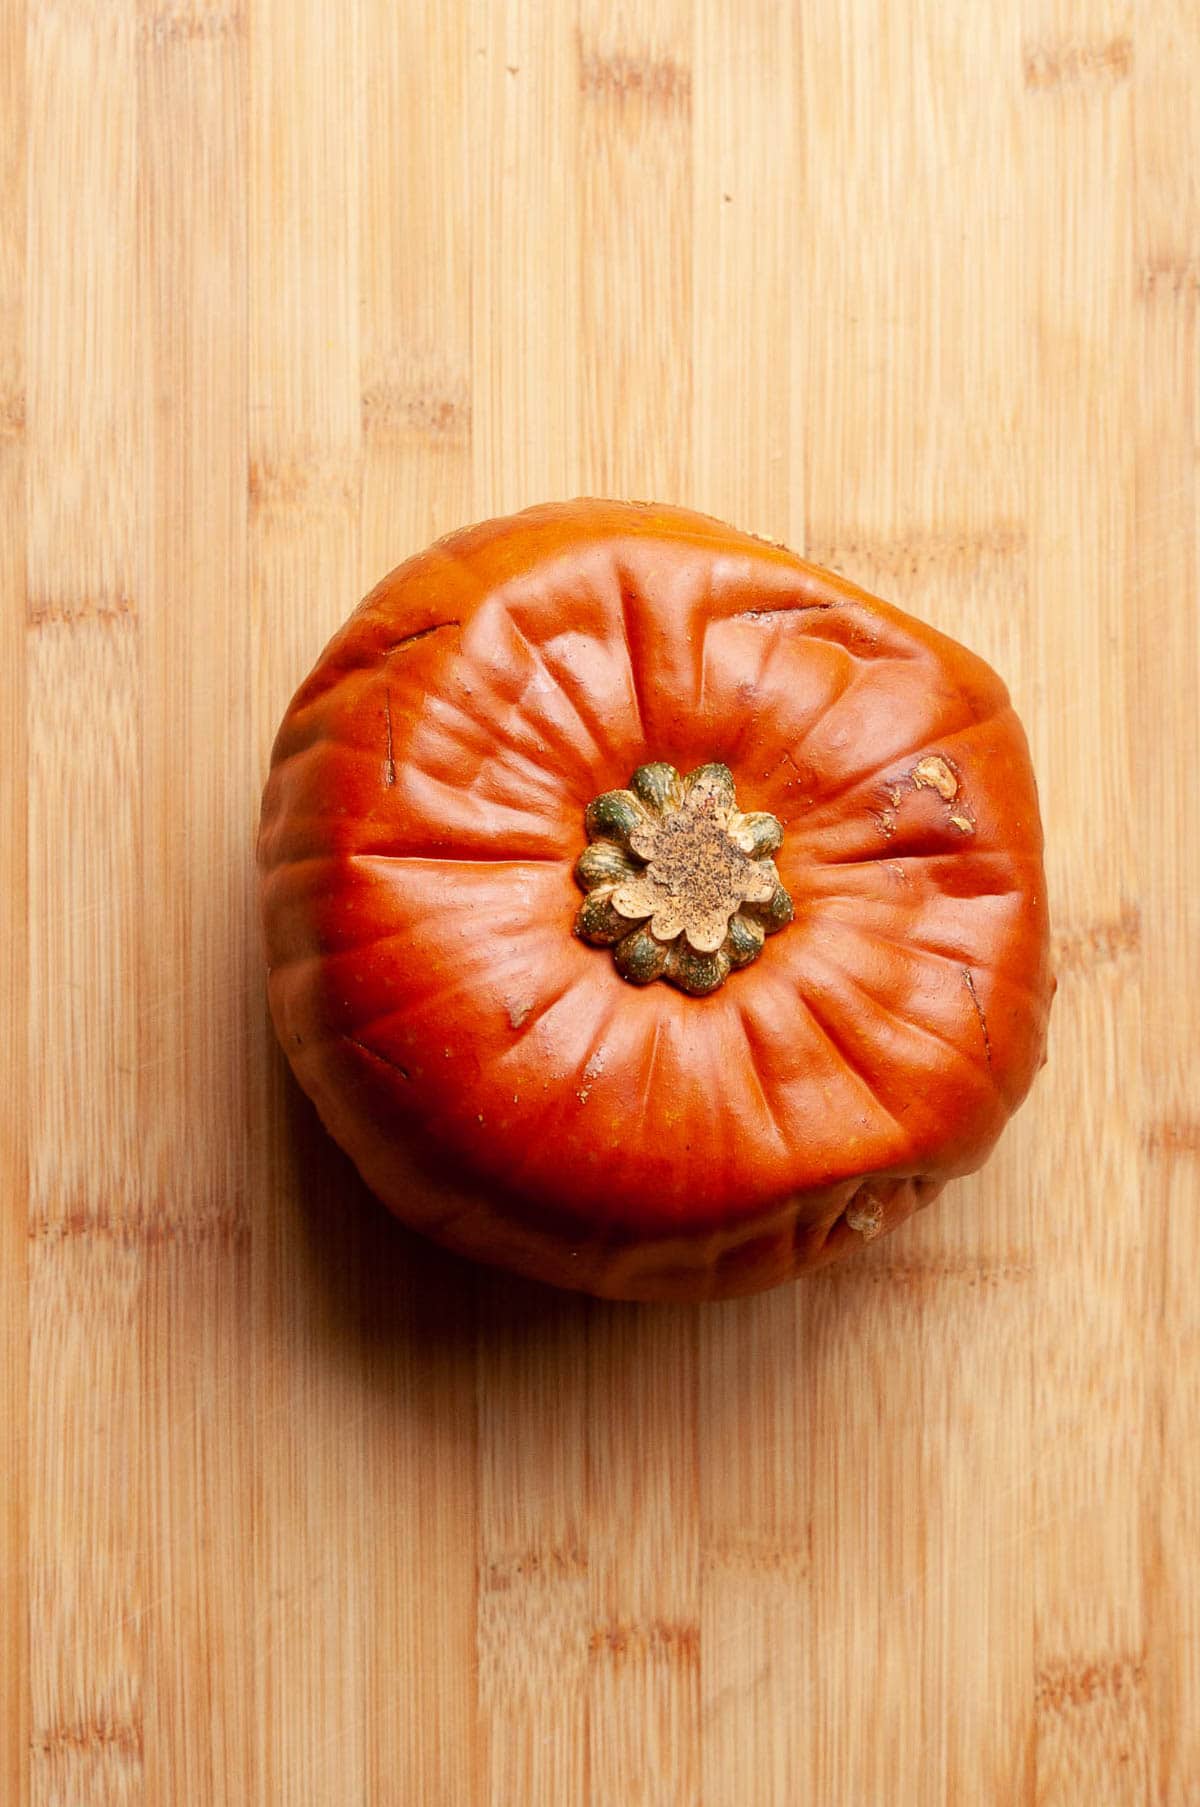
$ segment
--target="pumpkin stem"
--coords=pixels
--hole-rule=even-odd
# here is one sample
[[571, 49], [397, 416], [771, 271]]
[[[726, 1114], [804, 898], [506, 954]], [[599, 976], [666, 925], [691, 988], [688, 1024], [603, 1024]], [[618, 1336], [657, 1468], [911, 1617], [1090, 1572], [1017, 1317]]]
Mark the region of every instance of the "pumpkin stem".
[[770, 856], [782, 842], [783, 827], [772, 814], [738, 811], [732, 772], [720, 762], [703, 765], [684, 778], [669, 763], [655, 762], [639, 766], [625, 789], [604, 793], [589, 804], [584, 821], [590, 843], [576, 863], [575, 878], [588, 895], [575, 920], [575, 933], [589, 943], [612, 948], [617, 969], [630, 983], [647, 984], [660, 977], [693, 995], [707, 995], [720, 987], [731, 972], [757, 959], [765, 937], [790, 923], [794, 909]]

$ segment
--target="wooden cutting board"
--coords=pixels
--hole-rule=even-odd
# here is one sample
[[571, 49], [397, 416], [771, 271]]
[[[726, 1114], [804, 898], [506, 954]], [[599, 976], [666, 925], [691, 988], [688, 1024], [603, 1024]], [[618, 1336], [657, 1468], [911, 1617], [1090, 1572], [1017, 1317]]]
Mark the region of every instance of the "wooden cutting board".
[[[0, 10], [0, 813], [3, 1108], [0, 1276], [0, 1799], [46, 1807], [928, 1807], [929, 1803], [1188, 1806], [1200, 1801], [1200, 1097], [1195, 1076], [1198, 891], [1200, 48], [1193, 5], [981, 0], [624, 0], [5, 0]], [[695, 1310], [605, 1307], [466, 1269], [393, 1227], [316, 1128], [271, 1045], [253, 919], [252, 840], [273, 725], [328, 635], [375, 577], [461, 521], [579, 491], [684, 501], [792, 543], [968, 641], [1004, 671], [1029, 728], [1043, 788], [1060, 979], [1049, 1068], [986, 1171], [840, 1272], [749, 1302]]]

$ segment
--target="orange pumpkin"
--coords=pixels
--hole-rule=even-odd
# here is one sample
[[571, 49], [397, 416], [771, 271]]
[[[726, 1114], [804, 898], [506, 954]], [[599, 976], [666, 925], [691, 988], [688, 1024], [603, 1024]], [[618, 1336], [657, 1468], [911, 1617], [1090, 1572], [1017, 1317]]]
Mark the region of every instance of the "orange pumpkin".
[[385, 577], [333, 640], [286, 712], [265, 793], [259, 848], [271, 1015], [296, 1076], [371, 1187], [406, 1222], [452, 1248], [569, 1287], [629, 1299], [722, 1297], [768, 1287], [890, 1229], [985, 1157], [1042, 1063], [1052, 989], [1040, 819], [1024, 734], [997, 674], [956, 642], [785, 550], [681, 509], [586, 500], [542, 507], [455, 533]]

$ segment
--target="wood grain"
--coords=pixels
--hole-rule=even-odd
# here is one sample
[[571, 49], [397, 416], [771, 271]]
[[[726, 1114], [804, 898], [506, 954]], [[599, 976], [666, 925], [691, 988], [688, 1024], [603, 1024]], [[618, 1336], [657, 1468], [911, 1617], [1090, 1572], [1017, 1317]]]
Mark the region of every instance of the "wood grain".
[[1200, 767], [1200, 722], [1189, 700], [1200, 665], [1200, 247], [1200, 116], [1187, 96], [1194, 21], [1185, 1], [1164, 6], [1134, 73], [1134, 371], [1141, 400], [1133, 477], [1130, 682], [1124, 695], [1133, 769], [1148, 752], [1155, 777], [1133, 814], [1139, 878], [1141, 1064], [1138, 1182], [1143, 1211], [1160, 1230], [1146, 1245], [1146, 1316], [1142, 1326], [1146, 1433], [1137, 1509], [1145, 1633], [1137, 1680], [1150, 1735], [1154, 1779], [1164, 1801], [1182, 1807], [1197, 1794], [1200, 1772], [1200, 1592], [1194, 1577], [1200, 1541], [1200, 1489], [1195, 1472], [1200, 1364], [1200, 1314], [1188, 1276], [1195, 1268], [1200, 1167], [1200, 1119], [1193, 1044], [1195, 1021], [1186, 974], [1200, 945], [1200, 897], [1197, 892], [1194, 775]]
[[[0, 0], [0, 1052], [0, 1798], [39, 1807], [324, 1807], [329, 1801], [429, 1807], [794, 1807], [798, 1801], [1193, 1807], [1200, 1798], [1200, 1099], [1195, 1077], [1200, 639], [1200, 52], [1190, 0], [779, 5], [776, 0], [399, 0]], [[691, 502], [808, 550], [974, 645], [1004, 671], [1029, 730], [1044, 799], [1060, 984], [1049, 1067], [988, 1168], [850, 1266], [765, 1298], [692, 1311], [602, 1306], [472, 1270], [420, 1244], [383, 1215], [300, 1101], [267, 1029], [253, 913], [254, 816], [275, 721], [324, 641], [377, 575], [460, 521], [582, 490]]]
[[246, 41], [236, 7], [143, 11], [136, 28], [140, 353], [145, 410], [140, 488], [141, 768], [142, 911], [153, 907], [154, 933], [140, 935], [138, 1104], [144, 1269], [139, 1317], [145, 1574], [139, 1644], [161, 1655], [144, 1676], [141, 1800], [167, 1799], [183, 1774], [199, 1799], [252, 1798], [260, 1747], [251, 1732], [259, 1654], [253, 1641], [255, 1548], [245, 1535], [257, 1468], [243, 1428], [253, 1408], [251, 1237], [258, 1143], [249, 1102], [263, 1055], [255, 995], [247, 977], [253, 954], [251, 890], [244, 870], [245, 813], [229, 804], [252, 788], [257, 764], [251, 726], [251, 633], [247, 539]]
[[0, 886], [0, 1068], [9, 1076], [0, 1103], [0, 1490], [0, 1796], [23, 1801], [29, 1777], [28, 1500], [28, 1243], [26, 1222], [28, 1191], [28, 996], [27, 749], [25, 643], [26, 535], [25, 478], [25, 288], [27, 161], [27, 95], [24, 8], [13, 5], [0, 10], [0, 114], [10, 126], [0, 137], [0, 673], [0, 843], [6, 851], [6, 871]]

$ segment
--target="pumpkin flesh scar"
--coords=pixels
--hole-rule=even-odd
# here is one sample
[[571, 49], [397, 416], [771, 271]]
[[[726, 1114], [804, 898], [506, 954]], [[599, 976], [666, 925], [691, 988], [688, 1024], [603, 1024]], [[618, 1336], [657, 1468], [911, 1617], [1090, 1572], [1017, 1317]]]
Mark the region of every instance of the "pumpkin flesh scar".
[[644, 984], [661, 977], [694, 996], [716, 991], [731, 971], [758, 958], [765, 937], [792, 920], [792, 905], [770, 857], [782, 840], [781, 824], [766, 812], [742, 813], [737, 807], [732, 774], [721, 764], [702, 766], [685, 778], [663, 761], [639, 767], [626, 790], [605, 793], [589, 807], [585, 821], [591, 842], [576, 864], [576, 880], [589, 894], [575, 921], [575, 933], [592, 944], [612, 946], [617, 970], [631, 983]]

